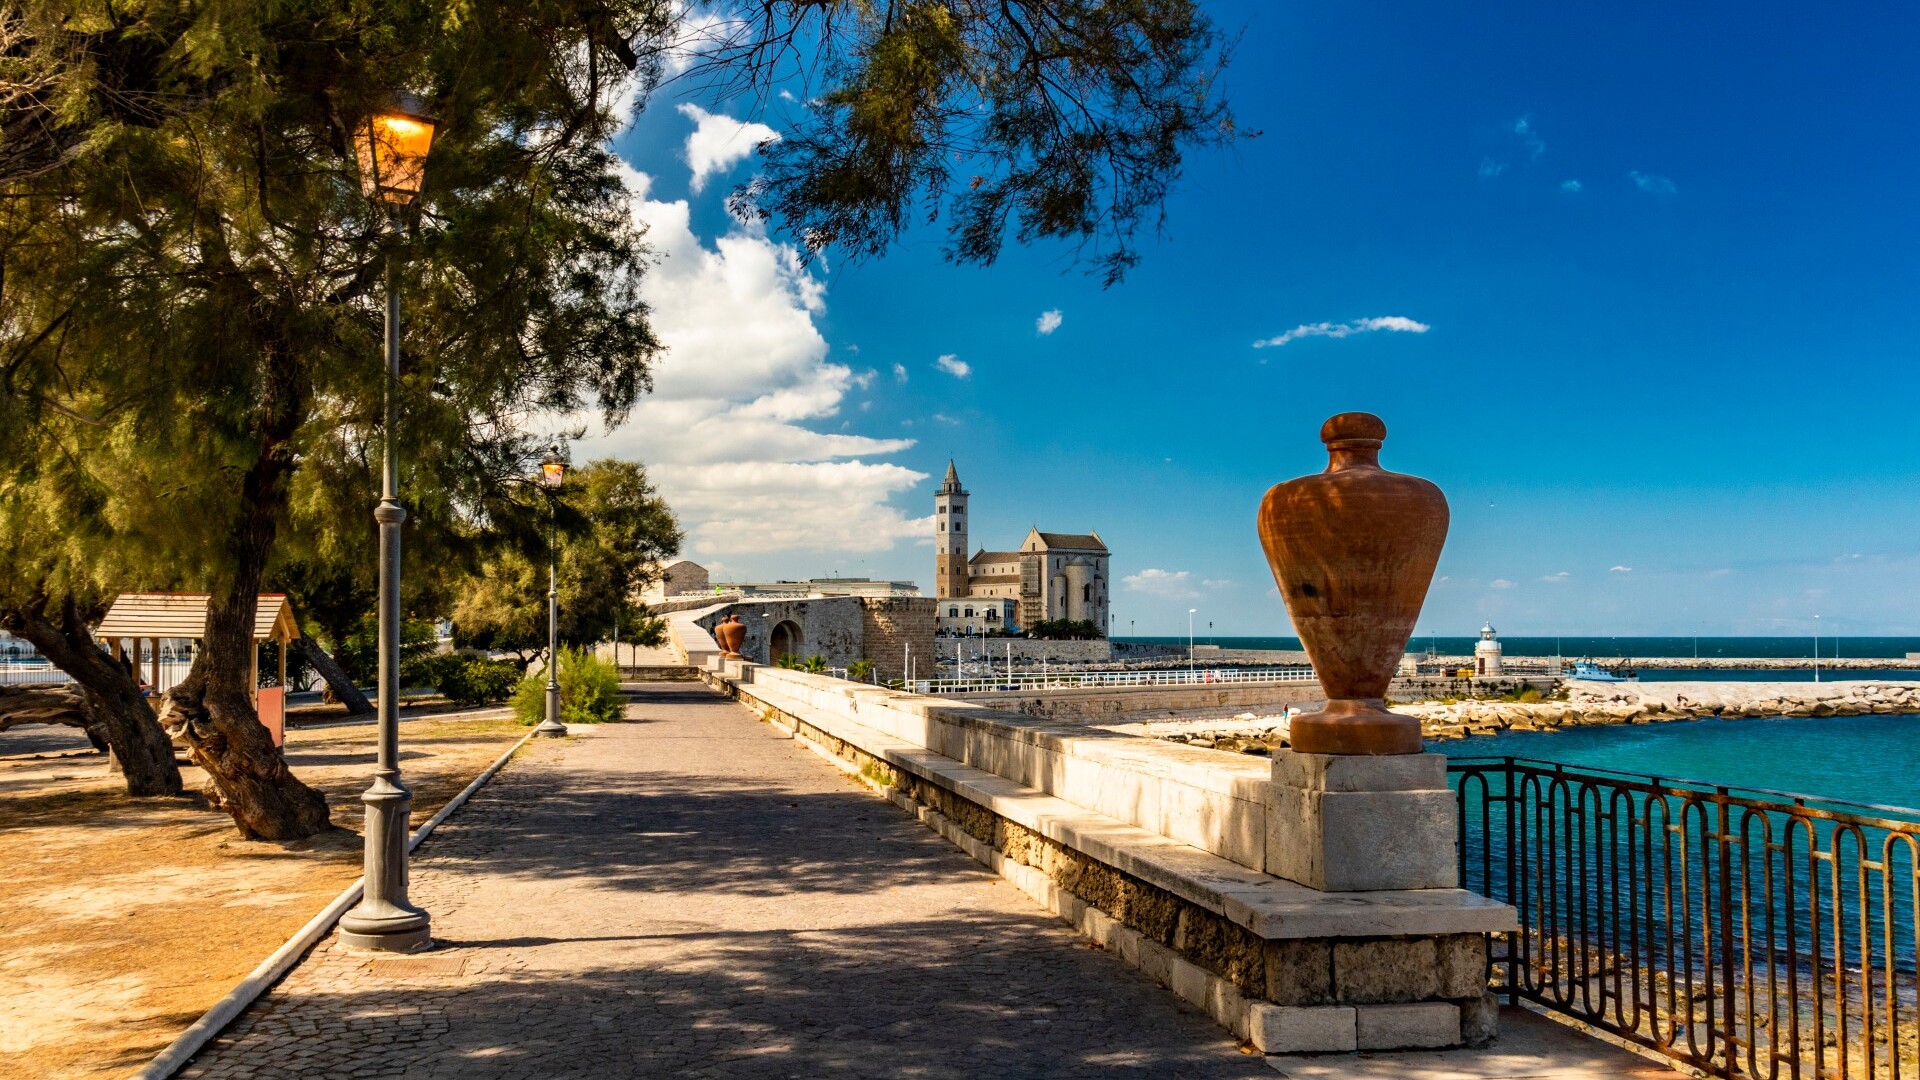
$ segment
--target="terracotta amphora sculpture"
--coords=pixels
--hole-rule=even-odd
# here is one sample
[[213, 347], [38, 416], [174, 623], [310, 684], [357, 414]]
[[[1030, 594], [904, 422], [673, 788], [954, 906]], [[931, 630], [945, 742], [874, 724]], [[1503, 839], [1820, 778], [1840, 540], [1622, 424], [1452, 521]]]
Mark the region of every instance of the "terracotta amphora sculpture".
[[738, 614], [730, 614], [727, 618], [713, 627], [713, 635], [722, 650], [721, 656], [725, 659], [739, 660], [744, 658], [740, 652], [746, 633], [746, 626]]
[[1446, 536], [1449, 514], [1443, 493], [1428, 480], [1383, 470], [1377, 460], [1387, 429], [1379, 417], [1358, 412], [1338, 414], [1326, 421], [1319, 433], [1331, 456], [1326, 471], [1278, 484], [1267, 492], [1259, 511], [1259, 532], [1277, 585], [1329, 700], [1324, 710], [1294, 718], [1289, 734], [1292, 750], [1308, 753], [1381, 755], [1419, 753], [1422, 745], [1418, 719], [1388, 712], [1383, 699], [1420, 612]]

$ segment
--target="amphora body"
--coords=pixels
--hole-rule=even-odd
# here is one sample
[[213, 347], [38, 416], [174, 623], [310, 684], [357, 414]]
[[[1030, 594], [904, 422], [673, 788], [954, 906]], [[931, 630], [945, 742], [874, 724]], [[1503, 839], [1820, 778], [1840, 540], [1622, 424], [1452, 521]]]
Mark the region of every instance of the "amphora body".
[[714, 626], [713, 635], [722, 650], [722, 657], [726, 659], [743, 659], [740, 649], [746, 634], [746, 626], [737, 614], [730, 614], [726, 619]]
[[1309, 753], [1386, 755], [1419, 753], [1422, 745], [1418, 719], [1389, 712], [1383, 700], [1423, 605], [1447, 532], [1449, 512], [1440, 488], [1427, 480], [1382, 469], [1377, 458], [1387, 430], [1383, 421], [1368, 413], [1342, 413], [1327, 420], [1319, 433], [1331, 456], [1326, 471], [1277, 484], [1265, 496], [1259, 512], [1259, 532], [1277, 586], [1329, 699], [1325, 710], [1296, 717], [1289, 732], [1292, 750]]

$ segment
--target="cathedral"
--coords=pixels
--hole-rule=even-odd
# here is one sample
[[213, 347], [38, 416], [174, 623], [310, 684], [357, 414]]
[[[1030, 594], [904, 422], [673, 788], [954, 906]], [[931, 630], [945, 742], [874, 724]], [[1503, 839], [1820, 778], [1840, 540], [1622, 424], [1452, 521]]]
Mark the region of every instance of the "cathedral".
[[1016, 551], [979, 551], [969, 556], [967, 514], [969, 494], [961, 485], [952, 460], [936, 496], [936, 594], [944, 614], [949, 599], [987, 600], [982, 610], [1005, 610], [1013, 625], [1009, 630], [1055, 620], [1082, 620], [1093, 623], [1104, 637], [1109, 632], [1109, 551], [1097, 533], [1050, 533], [1033, 528]]

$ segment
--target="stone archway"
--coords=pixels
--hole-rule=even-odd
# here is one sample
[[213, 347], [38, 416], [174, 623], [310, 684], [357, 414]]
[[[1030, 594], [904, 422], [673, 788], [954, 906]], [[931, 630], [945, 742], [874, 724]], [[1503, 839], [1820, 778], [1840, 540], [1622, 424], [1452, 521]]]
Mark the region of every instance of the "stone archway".
[[769, 640], [769, 663], [777, 663], [782, 655], [803, 656], [804, 636], [800, 626], [792, 620], [782, 620], [773, 627]]

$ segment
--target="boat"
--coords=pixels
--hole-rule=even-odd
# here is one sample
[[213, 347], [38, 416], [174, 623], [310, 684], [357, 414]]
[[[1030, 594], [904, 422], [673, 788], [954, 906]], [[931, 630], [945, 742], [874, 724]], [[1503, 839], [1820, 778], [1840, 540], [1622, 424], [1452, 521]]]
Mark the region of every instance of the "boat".
[[1625, 667], [1615, 670], [1608, 670], [1592, 660], [1581, 660], [1573, 663], [1563, 676], [1568, 679], [1598, 682], [1638, 682], [1637, 672]]

